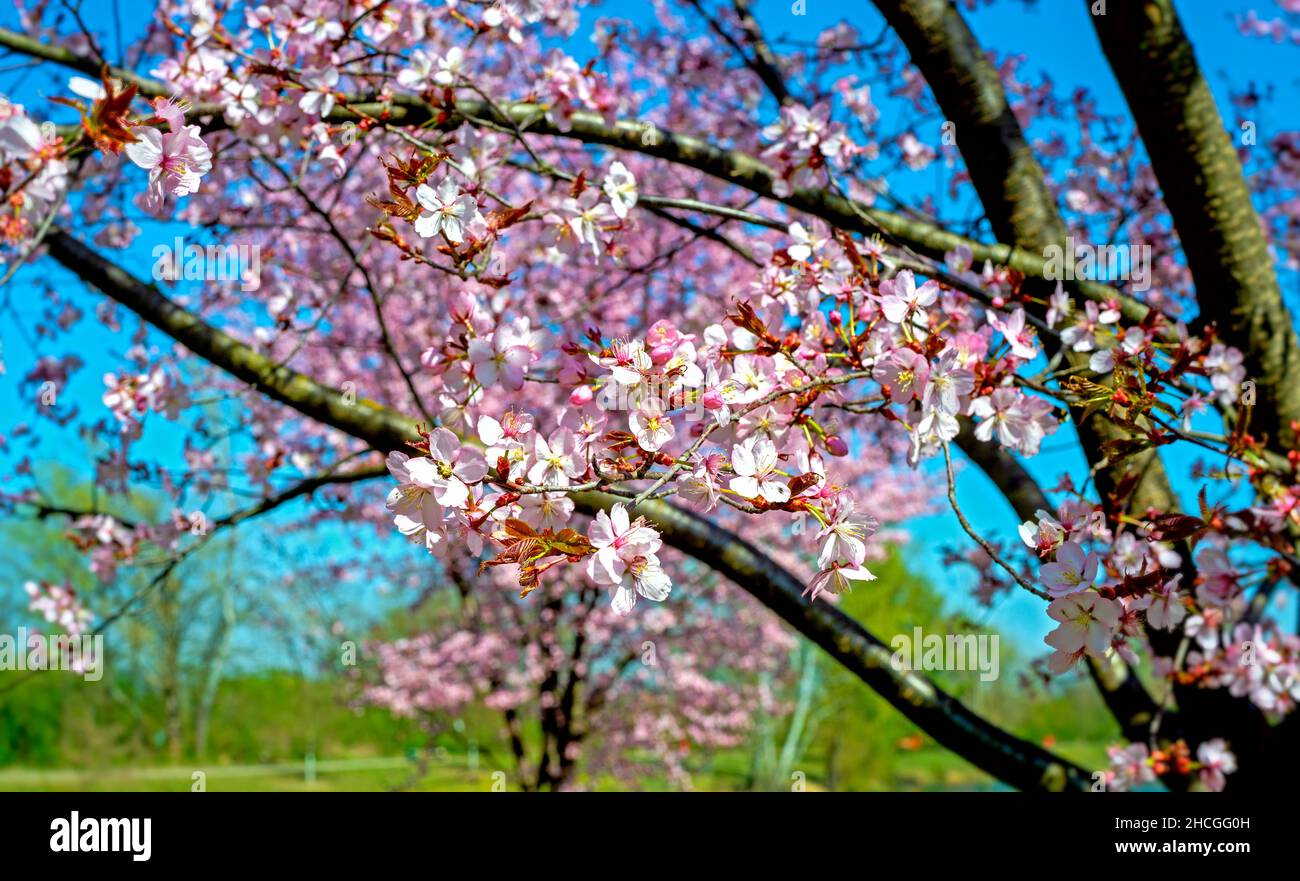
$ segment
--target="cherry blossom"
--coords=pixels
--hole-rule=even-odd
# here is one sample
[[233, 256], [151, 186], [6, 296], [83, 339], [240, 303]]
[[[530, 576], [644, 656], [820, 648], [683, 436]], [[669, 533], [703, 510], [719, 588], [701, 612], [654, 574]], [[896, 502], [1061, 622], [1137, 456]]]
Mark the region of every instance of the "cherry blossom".
[[627, 217], [631, 208], [635, 206], [637, 201], [637, 190], [636, 179], [622, 162], [614, 162], [610, 167], [603, 184], [603, 191], [610, 201], [610, 206], [617, 217], [621, 219]]
[[449, 178], [443, 180], [436, 190], [422, 183], [417, 189], [416, 196], [423, 211], [413, 224], [420, 237], [428, 238], [442, 234], [455, 245], [464, 241], [466, 227], [480, 218], [476, 202], [470, 195], [461, 192], [456, 183]]
[[446, 428], [438, 428], [430, 435], [428, 457], [409, 458], [404, 465], [412, 483], [421, 488], [431, 491], [436, 502], [443, 507], [464, 508], [469, 498], [469, 485], [483, 479], [487, 472], [487, 465], [481, 453], [474, 449], [462, 446], [459, 438]]
[[1119, 603], [1091, 592], [1077, 592], [1052, 600], [1047, 609], [1048, 616], [1060, 624], [1043, 640], [1056, 650], [1049, 661], [1053, 670], [1062, 671], [1072, 666], [1084, 654], [1101, 659], [1108, 652], [1120, 617]]
[[[657, 602], [665, 600], [671, 588], [671, 582], [659, 563], [656, 553], [663, 544], [658, 533], [642, 518], [631, 521], [624, 505], [614, 505], [608, 513], [601, 511], [590, 526], [588, 536], [596, 551], [588, 562], [588, 574], [596, 583], [610, 586], [612, 594], [612, 607], [617, 614], [629, 614], [632, 610], [638, 595]], [[632, 582], [630, 586], [625, 583], [629, 575]]]
[[1041, 569], [1040, 578], [1048, 593], [1055, 597], [1063, 597], [1086, 589], [1092, 585], [1096, 577], [1100, 561], [1095, 553], [1086, 553], [1080, 545], [1072, 541], [1066, 541], [1057, 548], [1055, 562], [1045, 564]]
[[1201, 743], [1197, 751], [1197, 758], [1202, 767], [1199, 773], [1202, 781], [1212, 791], [1222, 791], [1226, 784], [1225, 775], [1236, 772], [1236, 758], [1220, 737]]
[[893, 279], [881, 284], [882, 294], [880, 305], [886, 319], [895, 324], [903, 324], [914, 320], [924, 323], [927, 319], [925, 308], [934, 304], [938, 297], [939, 291], [938, 285], [931, 280], [917, 288], [913, 274], [910, 270], [903, 270]]
[[545, 438], [540, 432], [534, 436], [534, 452], [536, 460], [528, 472], [528, 479], [534, 484], [544, 486], [568, 486], [573, 478], [581, 477], [586, 468], [585, 463], [577, 453], [577, 444], [574, 435], [561, 427]]
[[132, 162], [149, 172], [149, 185], [143, 197], [143, 204], [146, 210], [156, 213], [161, 212], [167, 192], [179, 197], [190, 195], [198, 191], [202, 178], [212, 168], [212, 152], [200, 136], [200, 128], [195, 125], [176, 125], [173, 116], [170, 131], [162, 133], [151, 127], [143, 126], [136, 129], [136, 141], [126, 146], [125, 153]]
[[[867, 566], [933, 506], [951, 507], [963, 546], [942, 553], [968, 570], [976, 602], [1023, 590], [1053, 623], [1048, 671], [1061, 674], [1086, 656], [1130, 665], [1181, 714], [1214, 688], [1271, 725], [1294, 712], [1300, 691], [1297, 637], [1273, 613], [1293, 592], [1300, 485], [1276, 386], [1225, 311], [1213, 317], [1206, 284], [1142, 131], [1085, 90], [1064, 91], [997, 47], [989, 89], [1007, 92], [1009, 140], [1028, 130], [1053, 238], [1109, 236], [1154, 250], [1149, 289], [1124, 278], [1062, 280], [1036, 262], [1041, 242], [992, 203], [985, 168], [933, 133], [936, 102], [906, 46], [830, 20], [806, 41], [782, 40], [776, 70], [757, 73], [764, 37], [728, 9], [667, 4], [650, 23], [565, 2], [346, 4], [331, 0], [264, 4], [170, 4], [113, 60], [152, 59], [129, 77], [75, 78], [33, 110], [0, 99], [0, 249], [11, 267], [42, 260], [88, 275], [67, 246], [127, 249], [152, 235], [122, 201], [120, 152], [149, 174], [139, 205], [160, 215], [170, 195], [185, 198], [175, 223], [273, 255], [260, 288], [237, 293], [218, 279], [153, 278], [167, 310], [110, 288], [94, 308], [56, 289], [36, 306], [35, 343], [67, 348], [14, 372], [26, 385], [64, 389], [90, 359], [70, 360], [92, 323], [112, 337], [102, 396], [89, 407], [42, 405], [32, 417], [94, 446], [96, 491], [120, 499], [141, 478], [178, 498], [226, 487], [273, 499], [294, 481], [366, 475], [387, 454], [387, 504], [348, 481], [307, 497], [319, 505], [290, 530], [335, 513], [420, 543], [436, 560], [405, 547], [403, 583], [450, 571], [526, 597], [490, 620], [511, 638], [461, 623], [438, 630], [475, 671], [501, 675], [494, 689], [461, 672], [437, 638], [389, 646], [374, 702], [407, 712], [440, 712], [488, 694], [502, 707], [539, 696], [547, 646], [530, 645], [519, 622], [552, 613], [577, 630], [590, 615], [592, 642], [707, 606], [718, 580], [694, 581], [668, 539], [676, 518], [702, 516], [718, 534], [751, 539], [818, 603], [875, 578]], [[1296, 133], [1279, 130], [1241, 153], [1243, 187], [1259, 207], [1260, 277], [1298, 266]], [[1156, 736], [1112, 752], [1115, 789], [1197, 772], [1219, 789], [1236, 761], [1199, 718], [1187, 743]], [[70, 528], [95, 575], [109, 581], [147, 544], [186, 554], [184, 516], [135, 527], [93, 518]], [[22, 19], [27, 38], [72, 52], [79, 73], [100, 69], [84, 36], [37, 3]], [[976, 463], [1016, 507], [1015, 520], [962, 511], [956, 481]], [[18, 505], [39, 502], [28, 424], [6, 433]], [[239, 401], [231, 462], [212, 449], [211, 402]], [[691, 726], [679, 718], [638, 716], [642, 728], [610, 743], [648, 745]], [[748, 719], [694, 667], [677, 682], [712, 709]], [[1075, 456], [1042, 455], [1086, 435], [1085, 419], [1106, 429]], [[1222, 106], [1253, 115], [1266, 99], [1253, 91]], [[1238, 21], [1249, 34], [1286, 35], [1258, 17]]]
[[752, 437], [743, 443], [733, 447], [731, 455], [732, 468], [736, 475], [730, 480], [729, 489], [742, 497], [751, 499], [760, 497], [773, 504], [782, 504], [790, 498], [790, 490], [779, 471], [778, 453], [772, 441], [765, 437]]

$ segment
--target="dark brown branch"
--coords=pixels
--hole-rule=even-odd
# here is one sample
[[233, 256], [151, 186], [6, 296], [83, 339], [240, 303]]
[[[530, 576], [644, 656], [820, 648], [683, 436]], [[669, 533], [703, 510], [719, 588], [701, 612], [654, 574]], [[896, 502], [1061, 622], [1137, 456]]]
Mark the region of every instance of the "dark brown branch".
[[[1253, 205], [1238, 156], [1171, 0], [1144, 0], [1109, 4], [1104, 15], [1092, 15], [1095, 30], [1134, 117], [1193, 276], [1201, 320], [1216, 324], [1221, 339], [1241, 350], [1248, 378], [1257, 393], [1250, 431], [1266, 437], [1271, 450], [1284, 454], [1297, 446], [1297, 435], [1290, 425], [1300, 418], [1300, 348], [1291, 316], [1282, 299], [1266, 237]], [[1229, 739], [1240, 758], [1252, 757], [1233, 778], [1234, 785], [1277, 782], [1279, 772], [1294, 778], [1300, 771], [1293, 747], [1269, 748], [1286, 726], [1270, 727], [1252, 705], [1240, 699], [1233, 703], [1223, 691], [1194, 695], [1206, 727]]]
[[384, 451], [400, 449], [417, 436], [414, 422], [373, 401], [329, 388], [268, 358], [164, 297], [153, 284], [146, 284], [56, 227], [48, 234], [46, 243], [50, 256], [88, 284], [100, 290], [196, 354], [272, 398], [321, 423], [331, 425]]
[[[662, 502], [646, 502], [634, 510], [652, 520], [677, 549], [691, 555], [746, 590], [882, 696], [941, 745], [955, 752], [993, 776], [1023, 790], [1088, 791], [1093, 780], [1088, 772], [1006, 732], [983, 719], [918, 672], [895, 668], [892, 662], [893, 651], [854, 620], [829, 604], [808, 602], [802, 595], [804, 586], [795, 576], [743, 539], [696, 514]], [[582, 510], [600, 510], [620, 501], [617, 497], [591, 492], [573, 496]]]
[[1193, 276], [1201, 320], [1217, 325], [1220, 338], [1242, 351], [1248, 380], [1255, 382], [1257, 398], [1250, 428], [1257, 435], [1266, 435], [1272, 448], [1284, 454], [1298, 445], [1291, 423], [1300, 419], [1300, 349], [1292, 317], [1283, 301], [1267, 239], [1255, 209], [1238, 156], [1171, 0], [1111, 3], [1104, 14], [1091, 16], [1102, 46], [1134, 117]]
[[[1048, 190], [1043, 173], [1009, 105], [999, 75], [956, 7], [946, 0], [874, 0], [877, 6], [900, 37], [927, 81], [947, 120], [955, 125], [956, 141], [996, 236], [1042, 253], [1047, 245], [1063, 242], [1066, 228]], [[1139, 509], [1174, 510], [1174, 496], [1157, 454], [1150, 450], [1136, 456], [1124, 467], [1107, 467], [1100, 451], [1104, 442], [1125, 436], [1124, 432], [1099, 413], [1085, 418], [1076, 409], [1075, 422], [1085, 454], [1096, 469], [1098, 491], [1104, 503], [1131, 467], [1144, 474], [1130, 498]], [[1099, 661], [1089, 658], [1090, 674], [1127, 738], [1143, 741], [1158, 706], [1122, 660]], [[1033, 519], [1038, 508], [1048, 508], [1045, 496], [1011, 453], [969, 439], [960, 446], [994, 480], [1023, 519]], [[1041, 279], [1034, 287], [1043, 301], [1051, 290]], [[1087, 363], [1085, 355], [1066, 353], [1072, 364]], [[1044, 337], [1044, 345], [1050, 352], [1056, 342]]]
[[[767, 165], [743, 152], [719, 147], [701, 138], [657, 129], [653, 138], [648, 138], [645, 124], [621, 119], [609, 127], [600, 115], [584, 111], [573, 113], [568, 130], [560, 128], [547, 118], [545, 108], [528, 102], [502, 103], [460, 99], [453, 108], [437, 108], [414, 96], [399, 94], [382, 103], [367, 95], [346, 95], [326, 118], [331, 124], [382, 118], [390, 125], [435, 125], [448, 130], [464, 124], [487, 124], [642, 153], [697, 170], [826, 221], [837, 228], [869, 235], [877, 233], [932, 259], [942, 260], [944, 254], [961, 246], [969, 248], [975, 261], [1008, 266], [1030, 277], [1045, 278], [1048, 260], [1032, 250], [1003, 243], [985, 243], [949, 232], [933, 224], [849, 200], [824, 188], [797, 188], [786, 197], [775, 197], [776, 173]], [[0, 46], [86, 72], [99, 72], [98, 64], [60, 47], [52, 47], [0, 27]], [[1074, 293], [1097, 302], [1117, 301], [1126, 320], [1138, 324], [1150, 311], [1145, 305], [1113, 287], [1093, 281], [1077, 280], [1063, 283]], [[210, 133], [228, 127], [219, 104], [194, 105], [186, 115]], [[144, 95], [169, 95], [166, 85], [115, 67], [111, 74], [137, 84]]]

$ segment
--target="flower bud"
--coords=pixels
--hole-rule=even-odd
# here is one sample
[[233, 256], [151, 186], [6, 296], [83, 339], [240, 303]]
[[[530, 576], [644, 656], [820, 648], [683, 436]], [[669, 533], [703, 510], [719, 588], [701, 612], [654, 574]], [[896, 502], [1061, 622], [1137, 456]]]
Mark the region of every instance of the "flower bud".
[[666, 345], [652, 347], [649, 351], [650, 358], [652, 363], [657, 366], [661, 366], [671, 360], [675, 350], [675, 346]]
[[592, 387], [584, 384], [574, 388], [569, 397], [569, 403], [575, 407], [582, 407], [591, 403], [594, 398], [594, 393]]

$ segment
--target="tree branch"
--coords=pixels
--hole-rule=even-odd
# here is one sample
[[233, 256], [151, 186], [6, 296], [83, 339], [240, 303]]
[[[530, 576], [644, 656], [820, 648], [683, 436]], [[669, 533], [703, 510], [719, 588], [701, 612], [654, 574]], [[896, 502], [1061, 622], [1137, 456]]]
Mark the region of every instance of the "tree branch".
[[[599, 114], [579, 110], [571, 115], [569, 129], [562, 129], [547, 118], [545, 106], [526, 102], [504, 103], [466, 99], [458, 100], [454, 107], [435, 107], [416, 96], [398, 94], [383, 103], [368, 95], [345, 95], [325, 119], [331, 124], [381, 118], [390, 125], [433, 125], [446, 131], [464, 124], [494, 124], [535, 134], [565, 138], [641, 153], [695, 169], [821, 219], [835, 227], [867, 235], [880, 234], [937, 261], [960, 246], [970, 248], [974, 261], [1005, 265], [1031, 277], [1044, 278], [1048, 270], [1045, 257], [1028, 249], [999, 242], [990, 244], [952, 233], [935, 225], [856, 202], [822, 188], [799, 188], [779, 199], [773, 192], [777, 174], [764, 163], [741, 151], [724, 149], [698, 137], [656, 129], [654, 138], [647, 138], [647, 125], [622, 119], [609, 126]], [[99, 73], [99, 63], [62, 48], [49, 46], [0, 27], [0, 45], [84, 72]], [[1117, 302], [1126, 321], [1140, 323], [1150, 311], [1148, 307], [1114, 287], [1090, 280], [1063, 281], [1067, 289], [1094, 302]], [[228, 128], [220, 104], [197, 104], [189, 110], [186, 117], [210, 132]], [[143, 96], [169, 95], [167, 85], [115, 67], [110, 74], [138, 85]]]
[[1256, 383], [1257, 397], [1251, 428], [1267, 436], [1270, 447], [1284, 454], [1297, 446], [1297, 436], [1291, 424], [1300, 419], [1300, 349], [1292, 317], [1283, 302], [1268, 242], [1251, 198], [1236, 151], [1171, 0], [1113, 3], [1105, 14], [1091, 17], [1102, 47], [1133, 114], [1192, 273], [1202, 319], [1216, 324], [1221, 339], [1242, 351], [1248, 379]]
[[403, 447], [417, 435], [414, 421], [373, 401], [329, 388], [268, 358], [164, 297], [153, 284], [146, 284], [80, 242], [59, 227], [47, 235], [46, 245], [50, 256], [91, 286], [95, 287], [198, 355], [268, 396], [321, 423], [331, 425], [385, 452]]
[[[1300, 419], [1300, 350], [1292, 318], [1283, 302], [1269, 248], [1237, 155], [1171, 0], [1111, 3], [1103, 15], [1091, 15], [1097, 35], [1136, 122], [1191, 271], [1202, 320], [1215, 323], [1221, 339], [1241, 350], [1248, 379], [1256, 384], [1252, 431], [1266, 435], [1269, 448], [1283, 455], [1296, 447], [1298, 437], [1291, 424]], [[1271, 728], [1252, 705], [1239, 700], [1234, 708], [1220, 692], [1204, 693], [1193, 696], [1206, 723], [1231, 740], [1239, 757], [1260, 756], [1233, 777], [1238, 787], [1247, 781], [1246, 772], [1271, 783], [1283, 762], [1291, 776], [1300, 772], [1293, 749], [1271, 751], [1277, 757], [1264, 769], [1263, 749], [1282, 727]], [[1180, 689], [1180, 703], [1190, 703]]]
[[[1047, 188], [1045, 177], [1007, 100], [1000, 76], [955, 6], [947, 0], [873, 0], [902, 39], [915, 65], [920, 69], [947, 119], [955, 125], [957, 144], [997, 238], [1040, 251], [1065, 239], [1065, 225]], [[1097, 472], [1097, 488], [1104, 505], [1130, 466], [1143, 474], [1130, 498], [1139, 509], [1175, 510], [1175, 498], [1157, 453], [1152, 449], [1133, 457], [1129, 465], [1109, 468], [1099, 452], [1104, 442], [1126, 435], [1101, 413], [1084, 417], [1077, 408], [1072, 412], [1085, 454]], [[1116, 657], [1104, 662], [1089, 657], [1089, 669], [1095, 683], [1127, 738], [1144, 741], [1158, 706], [1126, 663]], [[1045, 495], [1010, 453], [976, 442], [961, 445], [999, 486], [1022, 518], [1032, 520], [1038, 508], [1049, 508]], [[1066, 352], [1071, 364], [1087, 364], [1087, 355]], [[1049, 291], [1041, 280], [1035, 286], [1044, 301]], [[1045, 349], [1055, 348], [1055, 341], [1044, 338]]]

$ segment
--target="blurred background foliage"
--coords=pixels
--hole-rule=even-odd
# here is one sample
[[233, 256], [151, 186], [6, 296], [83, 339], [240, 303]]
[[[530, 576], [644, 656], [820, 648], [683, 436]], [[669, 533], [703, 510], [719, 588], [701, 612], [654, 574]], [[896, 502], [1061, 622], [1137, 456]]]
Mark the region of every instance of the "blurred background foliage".
[[[330, 612], [319, 607], [310, 585], [286, 593], [240, 555], [240, 530], [228, 530], [155, 585], [159, 567], [124, 567], [111, 591], [95, 588], [97, 619], [127, 609], [104, 633], [109, 662], [103, 682], [86, 682], [73, 673], [0, 672], [0, 789], [191, 789], [200, 770], [205, 789], [365, 789], [484, 790], [503, 785], [492, 773], [509, 751], [500, 713], [477, 705], [451, 721], [402, 718], [358, 702], [359, 680], [368, 673], [364, 641], [418, 634], [454, 611], [445, 591], [431, 590], [417, 606], [389, 605], [356, 636], [357, 666], [341, 666]], [[892, 707], [802, 640], [790, 656], [788, 673], [772, 683], [782, 706], [781, 714], [760, 714], [745, 746], [694, 755], [689, 760], [693, 788], [735, 790], [863, 790], [993, 788], [994, 782], [925, 737]], [[1089, 767], [1103, 766], [1105, 745], [1118, 735], [1090, 683], [1071, 677], [1046, 687], [1029, 671], [1037, 649], [1002, 638], [999, 680], [980, 684], [976, 672], [935, 672], [939, 683], [993, 721]], [[911, 633], [915, 625], [929, 632], [993, 633], [986, 624], [946, 613], [943, 589], [909, 572], [906, 548], [872, 567], [888, 590], [863, 585], [840, 599], [840, 607], [879, 634]], [[44, 553], [6, 561], [9, 584], [40, 577], [92, 588], [84, 557], [63, 537], [67, 518], [14, 516], [0, 522], [0, 544], [47, 548]], [[43, 478], [51, 503], [84, 510], [96, 503], [89, 490], [56, 469]], [[0, 632], [39, 625], [16, 590], [0, 604]], [[148, 492], [136, 492], [112, 512], [122, 518], [166, 517]], [[648, 756], [639, 783], [645, 789], [671, 788]], [[622, 788], [622, 783], [578, 773], [584, 788]], [[540, 736], [525, 726], [526, 740]]]

